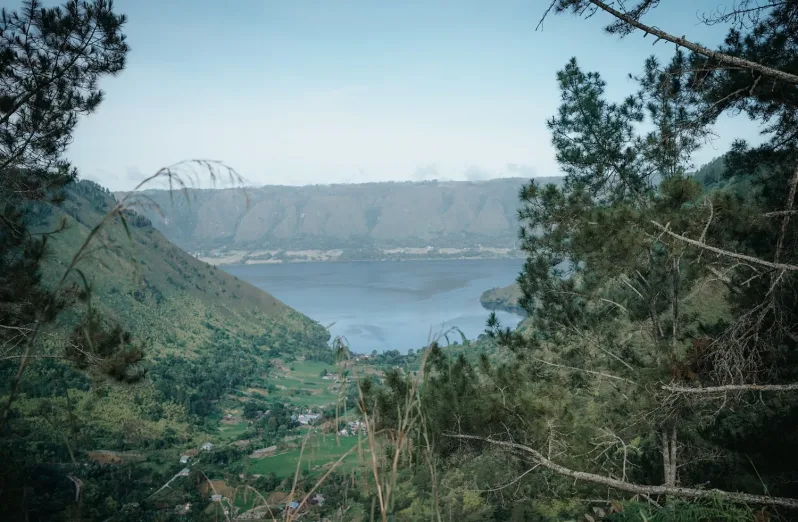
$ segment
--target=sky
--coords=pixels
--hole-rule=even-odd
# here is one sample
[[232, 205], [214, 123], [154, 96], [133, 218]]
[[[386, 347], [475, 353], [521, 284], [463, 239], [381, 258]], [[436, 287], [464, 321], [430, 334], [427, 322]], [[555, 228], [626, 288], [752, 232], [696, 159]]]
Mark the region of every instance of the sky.
[[[641, 72], [644, 59], [652, 54], [668, 59], [675, 47], [637, 33], [622, 39], [602, 32], [611, 17], [602, 13], [586, 20], [569, 15], [549, 16], [539, 30], [535, 30], [549, 0], [497, 1], [445, 0], [394, 2], [283, 0], [115, 0], [116, 10], [129, 16], [125, 30], [131, 49], [126, 69], [117, 76], [100, 81], [107, 98], [96, 112], [80, 121], [67, 155], [83, 176], [114, 190], [127, 190], [162, 167], [187, 159], [218, 159], [238, 171], [249, 185], [279, 184], [293, 185], [428, 179], [476, 180], [512, 176], [532, 177], [559, 175], [545, 122], [560, 105], [555, 73], [573, 56], [584, 70], [598, 71], [607, 82], [607, 98], [617, 102], [636, 89], [628, 74]], [[722, 41], [723, 28], [701, 26], [697, 15], [717, 7], [717, 1], [671, 0], [650, 14], [646, 20], [664, 30], [713, 46]], [[754, 139], [758, 130], [745, 116], [721, 119], [715, 129], [717, 138], [695, 155], [698, 166], [723, 153], [735, 137]]]

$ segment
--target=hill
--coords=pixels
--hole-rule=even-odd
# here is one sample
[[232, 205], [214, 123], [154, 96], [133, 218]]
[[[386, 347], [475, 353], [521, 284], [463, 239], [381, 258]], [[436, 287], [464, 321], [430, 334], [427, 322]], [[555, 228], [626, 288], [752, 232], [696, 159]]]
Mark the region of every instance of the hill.
[[[525, 179], [506, 178], [479, 182], [399, 182], [303, 186], [299, 187], [267, 186], [246, 189], [246, 199], [240, 189], [199, 189], [187, 191], [188, 198], [176, 198], [173, 204], [167, 191], [153, 190], [145, 192], [163, 211], [163, 216], [154, 210], [143, 213], [168, 238], [187, 250], [209, 253], [215, 249], [241, 250], [266, 260], [275, 255], [275, 250], [294, 249], [334, 250], [444, 247], [456, 249], [461, 248], [488, 247], [510, 249], [515, 245], [517, 229], [518, 191]], [[540, 178], [541, 182], [559, 183], [562, 178]]]
[[502, 288], [494, 288], [484, 291], [480, 297], [480, 302], [485, 309], [494, 310], [503, 310], [521, 315], [526, 315], [526, 311], [519, 305], [518, 301], [522, 295], [520, 287], [517, 282]]
[[[325, 350], [329, 335], [323, 327], [259, 289], [189, 255], [174, 245], [152, 226], [148, 219], [132, 214], [127, 218], [129, 237], [120, 222], [110, 224], [98, 250], [81, 266], [92, 287], [94, 303], [104, 314], [143, 339], [155, 354], [174, 353], [185, 355], [192, 353], [221, 333], [259, 350], [292, 350], [297, 353]], [[42, 227], [52, 227], [59, 219], [66, 218], [68, 228], [54, 237], [51, 260], [45, 265], [45, 277], [50, 280], [59, 277], [90, 231], [116, 202], [112, 194], [93, 182], [83, 180], [68, 187], [66, 201], [59, 207], [48, 207]]]

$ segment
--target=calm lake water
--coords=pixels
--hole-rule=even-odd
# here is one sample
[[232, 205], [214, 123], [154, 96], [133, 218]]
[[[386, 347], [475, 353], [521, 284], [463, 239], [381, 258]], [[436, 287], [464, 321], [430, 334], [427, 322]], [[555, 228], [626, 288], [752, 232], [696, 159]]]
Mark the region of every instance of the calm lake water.
[[[331, 334], [345, 336], [354, 352], [362, 353], [395, 349], [404, 352], [426, 346], [431, 334], [456, 326], [470, 339], [474, 339], [484, 331], [489, 312], [480, 305], [479, 296], [487, 289], [509, 285], [514, 281], [523, 265], [523, 260], [447, 260], [443, 261], [303, 263], [289, 264], [229, 265], [220, 268], [270, 293], [288, 305], [326, 326], [332, 323]], [[506, 312], [496, 312], [503, 325], [515, 327], [522, 318]]]

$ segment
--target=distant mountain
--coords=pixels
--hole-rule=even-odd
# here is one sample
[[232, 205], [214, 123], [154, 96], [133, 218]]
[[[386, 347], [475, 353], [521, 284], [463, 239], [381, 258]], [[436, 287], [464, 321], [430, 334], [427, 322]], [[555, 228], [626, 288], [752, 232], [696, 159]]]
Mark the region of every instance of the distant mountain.
[[[144, 215], [173, 242], [190, 251], [206, 251], [221, 247], [251, 251], [277, 249], [345, 249], [419, 247], [512, 247], [517, 235], [518, 192], [526, 178], [505, 178], [478, 182], [425, 181], [301, 186], [265, 186], [256, 188], [188, 190], [188, 198], [174, 198], [174, 203], [167, 192], [154, 190], [145, 192], [161, 210], [143, 210]], [[537, 178], [541, 182], [561, 183], [561, 178]]]
[[[218, 340], [220, 335], [263, 353], [272, 350], [296, 353], [325, 351], [329, 334], [323, 327], [259, 289], [193, 257], [171, 243], [142, 216], [128, 215], [129, 238], [119, 219], [104, 228], [105, 236], [92, 245], [101, 248], [79, 266], [93, 288], [94, 303], [105, 315], [128, 329], [138, 338], [147, 341], [148, 349], [155, 355], [166, 353], [191, 354]], [[60, 276], [94, 225], [100, 222], [116, 201], [110, 192], [93, 182], [84, 180], [70, 185], [66, 192], [66, 201], [59, 207], [46, 206], [40, 210], [40, 227], [52, 229], [59, 219], [67, 218], [68, 228], [52, 237], [50, 257], [44, 268], [45, 280], [54, 280]]]

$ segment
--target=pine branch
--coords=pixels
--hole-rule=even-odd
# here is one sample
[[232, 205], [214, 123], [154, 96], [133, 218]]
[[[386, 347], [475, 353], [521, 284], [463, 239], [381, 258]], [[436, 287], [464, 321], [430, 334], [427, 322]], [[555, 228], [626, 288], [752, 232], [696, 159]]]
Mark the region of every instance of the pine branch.
[[715, 51], [692, 42], [682, 37], [677, 37], [651, 26], [646, 25], [632, 17], [610, 6], [599, 0], [587, 0], [592, 4], [622, 21], [646, 33], [651, 34], [659, 39], [670, 42], [728, 66], [754, 70], [768, 77], [798, 86], [798, 75], [789, 73], [763, 65], [759, 63]]
[[652, 485], [646, 485], [631, 483], [605, 476], [571, 469], [558, 464], [550, 460], [537, 450], [525, 445], [477, 436], [448, 433], [444, 435], [454, 438], [484, 442], [529, 454], [534, 462], [557, 473], [574, 479], [593, 483], [636, 494], [653, 496], [660, 495], [668, 495], [685, 498], [694, 499], [714, 498], [718, 497], [728, 501], [737, 503], [779, 506], [794, 509], [798, 508], [798, 499], [766, 496], [737, 492], [731, 492], [714, 489], [698, 489], [674, 486]]

